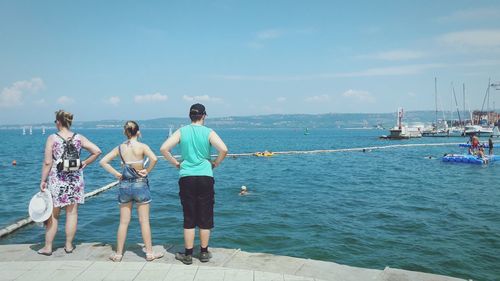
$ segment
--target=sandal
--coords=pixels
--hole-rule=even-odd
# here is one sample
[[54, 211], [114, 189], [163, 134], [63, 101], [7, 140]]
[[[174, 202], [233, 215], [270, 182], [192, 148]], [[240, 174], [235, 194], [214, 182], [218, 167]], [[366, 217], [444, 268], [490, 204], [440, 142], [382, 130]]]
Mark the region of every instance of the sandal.
[[75, 246], [72, 245], [72, 247], [69, 251], [65, 246], [64, 249], [64, 250], [66, 254], [70, 254], [73, 253], [74, 249], [75, 251]]
[[111, 261], [116, 262], [121, 262], [123, 257], [123, 255], [118, 255], [117, 253], [113, 253], [109, 258]]
[[146, 253], [146, 261], [150, 262], [163, 257], [165, 255], [162, 253]]
[[49, 256], [53, 255], [52, 254], [52, 250], [51, 252], [47, 252], [41, 251], [44, 249], [41, 249], [36, 252], [40, 255]]

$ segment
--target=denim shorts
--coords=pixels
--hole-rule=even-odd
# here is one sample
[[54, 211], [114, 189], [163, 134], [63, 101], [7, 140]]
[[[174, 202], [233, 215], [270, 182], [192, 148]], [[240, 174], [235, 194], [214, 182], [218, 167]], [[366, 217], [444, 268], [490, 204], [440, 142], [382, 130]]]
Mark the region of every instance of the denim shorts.
[[151, 198], [149, 184], [147, 178], [141, 178], [137, 179], [129, 180], [124, 180], [120, 181], [119, 186], [118, 200], [120, 204], [126, 204], [124, 203], [134, 202], [138, 204], [145, 204], [151, 202]]

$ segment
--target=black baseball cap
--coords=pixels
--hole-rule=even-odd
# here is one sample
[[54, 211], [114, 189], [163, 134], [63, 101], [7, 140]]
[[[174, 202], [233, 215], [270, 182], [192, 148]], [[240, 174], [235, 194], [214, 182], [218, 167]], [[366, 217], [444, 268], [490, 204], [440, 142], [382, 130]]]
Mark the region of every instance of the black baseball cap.
[[208, 114], [206, 112], [205, 106], [199, 103], [195, 103], [197, 104], [193, 104], [190, 108], [190, 115], [204, 115]]

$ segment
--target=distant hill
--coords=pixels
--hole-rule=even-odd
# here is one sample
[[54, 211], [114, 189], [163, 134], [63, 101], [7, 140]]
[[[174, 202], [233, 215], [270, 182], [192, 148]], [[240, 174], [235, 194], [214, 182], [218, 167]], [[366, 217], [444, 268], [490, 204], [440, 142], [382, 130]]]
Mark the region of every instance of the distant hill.
[[[300, 114], [289, 114], [285, 115], [281, 114], [250, 116], [245, 116], [225, 117], [217, 118], [211, 117], [207, 119], [207, 125], [216, 128], [323, 128], [352, 128], [373, 127], [379, 125], [386, 128], [394, 126], [396, 122], [396, 112], [392, 113], [356, 113]], [[167, 128], [171, 127], [176, 128], [189, 123], [189, 118], [161, 118], [145, 120], [139, 120], [139, 123], [142, 128]], [[103, 120], [99, 121], [91, 121], [75, 122], [72, 127], [79, 128], [91, 128], [95, 129], [104, 128], [121, 128], [126, 120]], [[405, 113], [404, 122], [413, 123], [413, 122], [432, 123], [435, 118], [435, 111], [410, 111]], [[25, 126], [32, 126], [36, 128], [44, 126], [49, 127], [53, 126], [53, 123], [40, 123], [38, 124], [10, 125], [0, 127], [4, 129], [10, 129], [19, 128]], [[441, 112], [437, 116], [444, 116]]]

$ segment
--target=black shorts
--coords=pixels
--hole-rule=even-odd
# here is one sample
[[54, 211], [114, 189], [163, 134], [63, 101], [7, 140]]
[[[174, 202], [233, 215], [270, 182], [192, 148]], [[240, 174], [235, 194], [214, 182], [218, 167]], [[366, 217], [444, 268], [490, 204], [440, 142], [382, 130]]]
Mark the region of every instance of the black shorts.
[[214, 178], [207, 176], [187, 176], [179, 179], [179, 195], [183, 209], [184, 219], [184, 229], [191, 229], [197, 227], [201, 229], [212, 229], [214, 226], [213, 214], [214, 204]]

